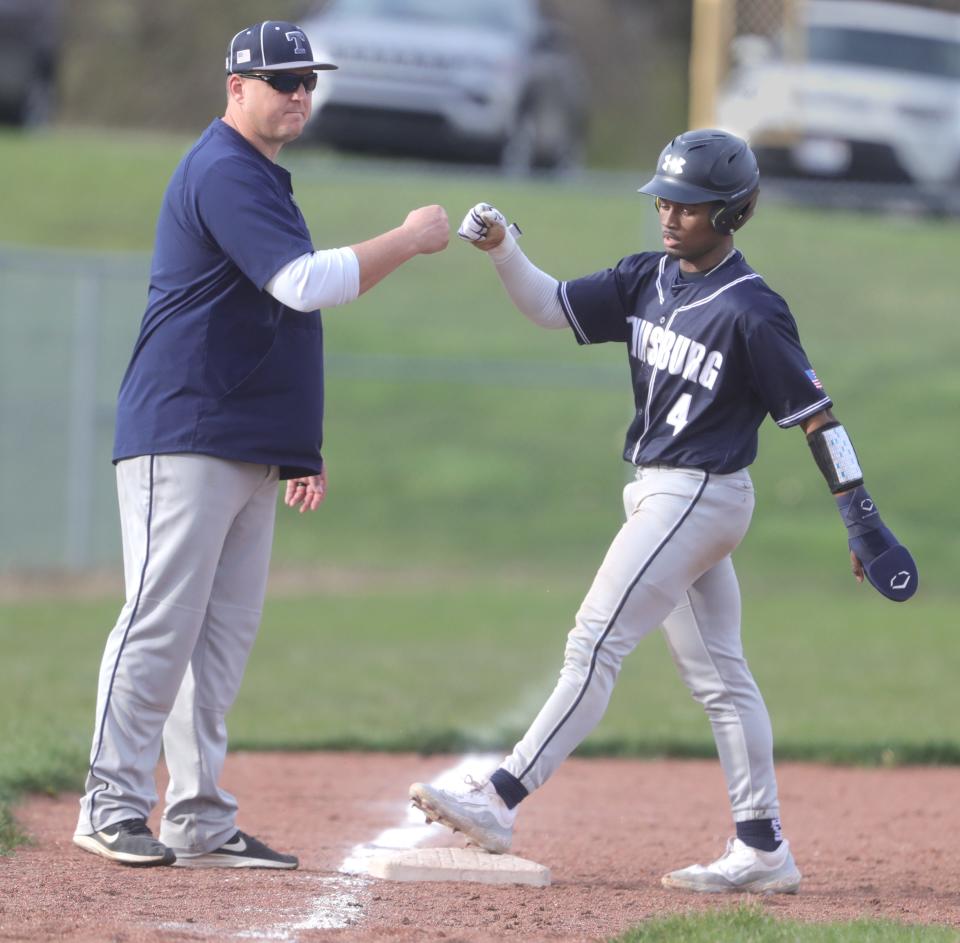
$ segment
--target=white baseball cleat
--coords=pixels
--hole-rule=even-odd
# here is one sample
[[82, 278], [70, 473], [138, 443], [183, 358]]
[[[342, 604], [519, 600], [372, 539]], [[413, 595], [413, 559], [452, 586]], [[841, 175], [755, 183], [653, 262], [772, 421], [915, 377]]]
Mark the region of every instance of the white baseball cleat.
[[728, 840], [726, 851], [723, 856], [707, 866], [697, 864], [669, 873], [662, 878], [662, 884], [666, 887], [710, 893], [744, 892], [761, 894], [780, 893], [796, 893], [800, 884], [802, 876], [795, 863], [787, 841], [783, 841], [776, 851], [766, 852], [753, 848], [736, 838]]
[[422, 783], [415, 783], [410, 788], [409, 794], [413, 804], [423, 812], [428, 822], [436, 821], [456, 831], [462, 832], [471, 843], [491, 853], [500, 854], [507, 852], [511, 844], [516, 811], [508, 808], [489, 781], [480, 783], [469, 776], [465, 779], [468, 789], [457, 792], [441, 789]]

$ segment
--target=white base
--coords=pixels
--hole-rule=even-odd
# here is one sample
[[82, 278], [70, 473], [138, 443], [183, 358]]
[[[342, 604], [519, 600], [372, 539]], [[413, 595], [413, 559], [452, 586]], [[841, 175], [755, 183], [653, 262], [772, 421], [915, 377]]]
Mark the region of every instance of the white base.
[[549, 868], [532, 861], [512, 855], [496, 855], [470, 848], [441, 847], [408, 850], [372, 857], [367, 864], [368, 873], [375, 877], [400, 881], [458, 881], [491, 884], [519, 884], [537, 886], [550, 886], [551, 880]]

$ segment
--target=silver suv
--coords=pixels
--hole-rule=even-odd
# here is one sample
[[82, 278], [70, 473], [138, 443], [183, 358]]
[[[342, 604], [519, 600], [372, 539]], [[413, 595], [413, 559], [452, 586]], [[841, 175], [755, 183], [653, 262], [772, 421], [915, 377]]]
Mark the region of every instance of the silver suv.
[[341, 148], [500, 163], [507, 169], [521, 171], [537, 167], [557, 169], [577, 165], [582, 155], [586, 122], [586, 85], [581, 68], [559, 24], [545, 15], [536, 0], [330, 0], [317, 13], [300, 22], [314, 47], [340, 66], [337, 72], [321, 73], [306, 137]]
[[764, 172], [936, 184], [960, 180], [960, 14], [895, 3], [864, 0], [810, 0], [800, 6], [803, 16], [799, 47], [804, 55], [791, 58], [760, 37], [740, 37], [733, 53], [739, 64], [718, 100], [718, 125], [750, 139]]

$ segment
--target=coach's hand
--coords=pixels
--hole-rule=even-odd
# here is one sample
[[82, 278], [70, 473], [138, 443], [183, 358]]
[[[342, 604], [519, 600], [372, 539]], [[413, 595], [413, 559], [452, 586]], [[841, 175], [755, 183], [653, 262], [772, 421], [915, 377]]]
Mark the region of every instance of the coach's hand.
[[489, 251], [500, 245], [508, 235], [508, 226], [504, 215], [497, 209], [490, 204], [481, 202], [474, 206], [465, 216], [458, 231], [458, 236], [482, 251]]
[[449, 243], [450, 230], [448, 217], [442, 206], [432, 205], [412, 210], [407, 216], [402, 228], [406, 231], [418, 254], [430, 254], [443, 250]]
[[299, 507], [300, 513], [316, 510], [326, 497], [327, 487], [327, 474], [325, 463], [320, 474], [315, 476], [308, 476], [287, 480], [284, 501], [287, 506], [295, 508]]

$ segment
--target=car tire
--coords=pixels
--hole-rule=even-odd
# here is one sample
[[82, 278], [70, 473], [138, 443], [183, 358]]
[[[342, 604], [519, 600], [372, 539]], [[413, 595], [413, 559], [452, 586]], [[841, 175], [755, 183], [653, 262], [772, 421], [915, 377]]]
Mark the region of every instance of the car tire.
[[576, 117], [566, 105], [552, 95], [542, 103], [539, 115], [539, 153], [538, 166], [555, 173], [572, 171], [582, 166], [583, 160], [584, 142], [581, 126]]
[[509, 175], [523, 176], [531, 173], [536, 163], [537, 135], [536, 114], [530, 106], [524, 106], [519, 112], [512, 129], [501, 149], [499, 162], [502, 170]]
[[54, 77], [46, 72], [37, 72], [26, 89], [26, 93], [20, 104], [16, 123], [24, 127], [36, 127], [48, 124], [52, 119], [54, 112], [56, 93]]
[[520, 110], [511, 132], [501, 150], [500, 165], [505, 172], [517, 175], [526, 175], [537, 169], [558, 172], [573, 170], [582, 165], [583, 141], [574, 116], [554, 95], [544, 94], [529, 100]]

